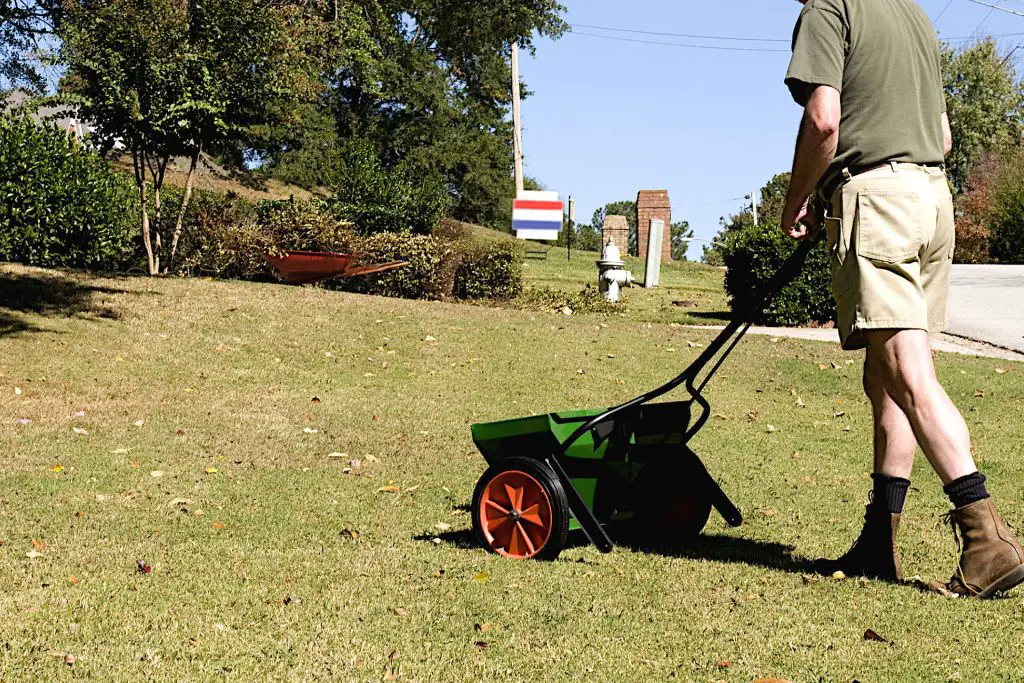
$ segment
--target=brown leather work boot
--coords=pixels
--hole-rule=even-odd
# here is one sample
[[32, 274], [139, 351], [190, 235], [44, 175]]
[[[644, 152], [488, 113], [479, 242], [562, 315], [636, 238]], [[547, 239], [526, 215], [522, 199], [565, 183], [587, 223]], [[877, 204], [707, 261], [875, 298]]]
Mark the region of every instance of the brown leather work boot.
[[969, 597], [988, 598], [999, 592], [1008, 591], [1024, 581], [1024, 550], [996, 510], [991, 497], [954, 510], [948, 516], [961, 554], [956, 573], [947, 584], [938, 587], [938, 592], [947, 592]]
[[865, 524], [859, 537], [848, 552], [837, 559], [819, 559], [814, 562], [815, 570], [823, 574], [830, 575], [841, 570], [846, 576], [862, 576], [889, 581], [902, 581], [902, 565], [896, 542], [901, 515], [890, 513], [884, 506], [872, 502], [866, 507]]

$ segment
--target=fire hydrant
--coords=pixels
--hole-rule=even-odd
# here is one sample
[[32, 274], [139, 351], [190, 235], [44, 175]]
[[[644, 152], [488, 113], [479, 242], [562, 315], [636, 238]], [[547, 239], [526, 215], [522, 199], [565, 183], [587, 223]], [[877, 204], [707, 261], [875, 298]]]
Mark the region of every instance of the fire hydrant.
[[599, 270], [599, 290], [609, 302], [619, 302], [621, 289], [633, 285], [633, 275], [624, 269], [625, 262], [622, 260], [619, 248], [615, 246], [613, 240], [609, 239], [600, 260], [596, 262]]

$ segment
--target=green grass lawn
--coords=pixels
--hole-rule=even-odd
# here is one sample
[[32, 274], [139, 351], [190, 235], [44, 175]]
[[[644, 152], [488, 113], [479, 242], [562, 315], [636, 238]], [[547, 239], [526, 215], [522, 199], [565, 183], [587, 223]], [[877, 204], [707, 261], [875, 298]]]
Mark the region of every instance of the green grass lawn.
[[[623, 304], [619, 316], [636, 321], [701, 325], [720, 324], [729, 318], [729, 309], [723, 287], [723, 270], [696, 263], [676, 262], [663, 264], [659, 288], [647, 290], [642, 288], [645, 272], [645, 260], [627, 255], [625, 268], [631, 272], [637, 284], [623, 291]], [[596, 288], [598, 283], [596, 262], [600, 257], [599, 253], [573, 251], [569, 261], [565, 248], [552, 248], [546, 259], [530, 258], [524, 263], [524, 273], [527, 286], [548, 288], [561, 291], [578, 292], [587, 283]]]
[[[741, 529], [729, 529], [714, 515], [702, 540], [691, 547], [599, 552], [581, 544], [553, 563], [504, 561], [474, 546], [465, 507], [485, 465], [470, 441], [470, 424], [560, 409], [611, 405], [657, 385], [690, 362], [711, 334], [658, 322], [663, 303], [631, 316], [564, 315], [462, 305], [399, 301], [283, 286], [191, 280], [107, 279], [1, 266], [0, 291], [0, 680], [104, 680], [577, 681], [660, 680], [748, 682], [763, 676], [803, 681], [1021, 681], [1024, 591], [989, 603], [944, 599], [907, 586], [848, 580], [804, 581], [806, 559], [844, 551], [859, 528], [870, 468], [870, 411], [860, 392], [856, 358], [827, 345], [759, 337], [745, 340], [708, 392], [717, 415], [692, 444], [747, 517]], [[1007, 362], [939, 356], [939, 371], [973, 430], [977, 455], [1009, 523], [1023, 525], [1024, 368]], [[907, 571], [928, 579], [949, 577], [954, 564], [952, 535], [938, 518], [949, 506], [922, 459], [906, 511], [901, 545]], [[678, 270], [678, 297], [723, 304], [717, 270]], [[532, 281], [579, 288], [592, 259], [573, 261], [580, 278], [563, 276], [552, 255], [527, 267]], [[889, 642], [865, 641], [870, 628]]]

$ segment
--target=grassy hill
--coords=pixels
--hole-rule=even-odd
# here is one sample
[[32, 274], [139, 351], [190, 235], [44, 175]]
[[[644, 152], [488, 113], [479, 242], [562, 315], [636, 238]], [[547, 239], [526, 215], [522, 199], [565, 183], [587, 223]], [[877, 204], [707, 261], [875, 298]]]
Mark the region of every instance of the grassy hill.
[[[805, 578], [807, 558], [843, 551], [859, 528], [871, 455], [870, 409], [861, 396], [857, 366], [835, 346], [756, 337], [746, 340], [709, 389], [716, 416], [693, 444], [746, 516], [744, 527], [731, 530], [715, 515], [700, 542], [684, 547], [619, 548], [607, 556], [578, 544], [553, 563], [505, 561], [474, 546], [466, 506], [484, 464], [470, 440], [470, 424], [559, 409], [608, 405], [647, 390], [685, 366], [711, 333], [617, 316], [563, 315], [442, 303], [401, 301], [277, 285], [142, 278], [101, 278], [3, 265], [0, 269], [0, 474], [0, 671], [5, 679], [456, 681], [727, 680], [1016, 680], [1022, 595], [986, 604], [928, 596], [907, 585]], [[1011, 524], [1024, 523], [1019, 445], [1024, 437], [1024, 381], [1019, 368], [987, 360], [939, 356], [940, 373], [974, 429], [976, 451]], [[937, 482], [919, 462], [901, 541], [908, 574], [945, 578], [953, 568], [953, 540], [938, 516], [947, 506]], [[529, 268], [534, 280], [577, 287], [558, 271], [554, 256]], [[869, 628], [890, 642], [865, 641]]]

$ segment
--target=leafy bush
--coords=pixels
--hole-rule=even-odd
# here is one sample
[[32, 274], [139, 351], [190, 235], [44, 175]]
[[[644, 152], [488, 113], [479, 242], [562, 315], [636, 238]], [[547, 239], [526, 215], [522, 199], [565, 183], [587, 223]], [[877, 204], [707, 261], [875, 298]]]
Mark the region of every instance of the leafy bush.
[[519, 244], [509, 241], [486, 243], [462, 243], [460, 263], [456, 272], [453, 293], [457, 299], [484, 299], [507, 300], [517, 297], [523, 291], [523, 252]]
[[55, 127], [37, 125], [24, 116], [0, 116], [0, 259], [48, 267], [119, 268], [131, 254], [136, 198], [128, 178], [111, 171], [103, 159]]
[[384, 168], [371, 144], [360, 143], [353, 145], [346, 155], [341, 174], [341, 179], [331, 205], [337, 217], [353, 222], [360, 234], [371, 235], [383, 232], [408, 232], [425, 235], [431, 232], [450, 203], [451, 197], [442, 180], [436, 175], [414, 181], [402, 167]]
[[596, 287], [589, 284], [579, 292], [570, 292], [543, 287], [526, 289], [516, 298], [516, 304], [521, 308], [560, 313], [570, 312], [575, 314], [598, 313], [609, 313], [616, 310], [616, 305], [608, 301]]
[[990, 254], [994, 261], [1001, 263], [1024, 263], [1024, 153], [1018, 153], [1007, 159], [992, 190], [989, 220], [990, 234], [989, 238]]
[[[769, 281], [796, 247], [795, 243], [781, 232], [777, 223], [767, 222], [758, 227], [748, 226], [727, 232], [721, 250], [724, 263], [726, 267], [725, 288], [730, 297], [730, 305], [733, 311], [741, 311], [752, 305], [762, 296]], [[820, 245], [811, 251], [803, 270], [790, 285], [783, 289], [766, 310], [754, 319], [757, 324], [784, 326], [800, 326], [812, 322], [824, 323], [835, 320], [836, 313], [831, 288], [831, 267], [827, 249]]]
[[362, 261], [368, 264], [395, 261], [407, 261], [408, 266], [390, 271], [333, 282], [329, 284], [354, 292], [401, 298], [443, 300], [451, 297], [460, 260], [460, 254], [456, 244], [429, 235], [418, 235], [407, 232], [397, 233], [381, 232], [359, 240], [357, 249]]
[[292, 250], [351, 252], [357, 240], [351, 226], [337, 220], [318, 201], [268, 201], [253, 203], [236, 196], [226, 196], [208, 192], [196, 192], [186, 216], [176, 271], [184, 275], [200, 275], [231, 279], [260, 280], [271, 279], [274, 271], [264, 258], [264, 254]]

